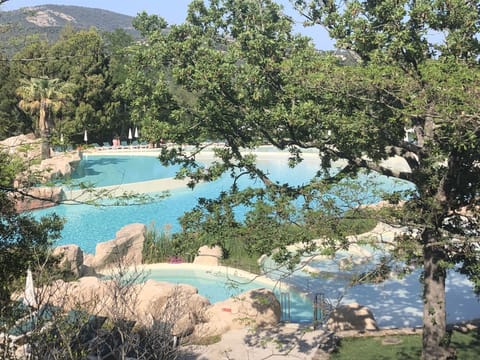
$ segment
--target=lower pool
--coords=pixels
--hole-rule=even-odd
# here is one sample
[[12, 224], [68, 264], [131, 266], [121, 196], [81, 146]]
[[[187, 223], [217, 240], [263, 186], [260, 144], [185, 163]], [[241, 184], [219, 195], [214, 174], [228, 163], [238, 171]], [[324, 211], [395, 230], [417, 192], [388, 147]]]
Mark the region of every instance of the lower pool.
[[287, 320], [297, 323], [311, 323], [313, 318], [313, 307], [312, 302], [309, 297], [282, 283], [273, 281], [262, 277], [255, 277], [243, 275], [243, 271], [221, 267], [213, 268], [209, 267], [205, 269], [201, 266], [192, 267], [191, 265], [182, 266], [182, 264], [166, 265], [147, 267], [147, 278], [177, 284], [188, 284], [193, 286], [198, 289], [198, 293], [206, 298], [212, 303], [219, 302], [238, 295], [249, 290], [261, 288], [271, 289], [282, 304], [282, 320]]

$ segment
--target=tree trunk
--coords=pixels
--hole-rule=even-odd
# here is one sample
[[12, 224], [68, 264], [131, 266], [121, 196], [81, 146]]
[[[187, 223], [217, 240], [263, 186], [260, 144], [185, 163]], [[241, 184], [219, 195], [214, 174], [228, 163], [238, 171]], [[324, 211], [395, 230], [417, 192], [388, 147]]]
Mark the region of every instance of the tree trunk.
[[50, 158], [50, 129], [48, 116], [49, 116], [47, 104], [45, 100], [42, 100], [41, 102], [39, 120], [39, 125], [41, 137], [41, 156], [42, 160]]
[[47, 129], [41, 132], [41, 156], [42, 160], [50, 158], [50, 143], [49, 139], [50, 135]]
[[444, 250], [437, 246], [431, 246], [431, 244], [439, 240], [439, 235], [436, 231], [428, 230], [424, 230], [422, 234], [424, 257], [424, 289], [423, 298], [424, 302], [423, 313], [423, 341], [422, 360], [435, 360], [446, 359], [449, 357], [446, 325], [445, 286], [446, 270], [439, 265], [440, 260], [444, 259], [445, 255]]

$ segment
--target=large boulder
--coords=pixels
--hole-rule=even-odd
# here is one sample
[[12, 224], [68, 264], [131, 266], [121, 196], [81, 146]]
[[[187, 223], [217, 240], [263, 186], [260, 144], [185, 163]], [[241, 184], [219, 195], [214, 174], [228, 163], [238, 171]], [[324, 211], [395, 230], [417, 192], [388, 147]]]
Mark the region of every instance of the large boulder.
[[95, 257], [88, 260], [92, 263], [85, 263], [86, 266], [92, 267], [98, 270], [104, 269], [113, 265], [121, 263], [124, 266], [130, 266], [142, 264], [143, 255], [142, 255], [146, 232], [146, 228], [145, 224], [135, 223], [124, 226], [116, 234], [115, 239], [105, 242], [98, 243], [96, 246]]
[[330, 330], [334, 332], [350, 330], [355, 330], [361, 332], [379, 330], [373, 314], [368, 308], [357, 303], [351, 303], [346, 305], [342, 305], [334, 309], [326, 323], [326, 327]]
[[42, 304], [47, 302], [55, 306], [61, 307], [65, 310], [76, 309], [83, 309], [93, 314], [98, 314], [102, 315], [105, 310], [107, 301], [109, 292], [106, 284], [97, 277], [92, 276], [90, 277], [83, 277], [76, 281], [70, 282], [66, 282], [62, 280], [58, 280], [47, 286], [36, 291], [36, 294], [40, 294], [39, 303]]
[[84, 276], [83, 265], [84, 258], [83, 256], [83, 252], [78, 245], [70, 244], [72, 245], [65, 245], [54, 248], [53, 255], [61, 258], [59, 265], [59, 267], [73, 272], [77, 276]]
[[61, 187], [33, 187], [22, 191], [25, 193], [15, 198], [15, 207], [17, 212], [32, 210], [51, 207], [56, 205], [64, 199], [64, 193]]
[[0, 143], [0, 148], [21, 159], [26, 162], [28, 169], [17, 176], [14, 183], [15, 187], [27, 189], [36, 183], [43, 183], [62, 178], [68, 178], [78, 165], [81, 160], [81, 154], [78, 152], [71, 152], [59, 153], [52, 157], [43, 160], [37, 164], [32, 163], [35, 160], [39, 160], [41, 156], [40, 145], [40, 140], [33, 137], [33, 135], [19, 135], [19, 136], [6, 139]]
[[217, 246], [210, 247], [206, 245], [199, 248], [198, 253], [194, 260], [193, 264], [216, 266], [220, 265], [219, 261], [223, 258], [223, 252], [221, 247]]
[[262, 289], [256, 289], [247, 291], [235, 297], [213, 304], [205, 310], [204, 319], [204, 323], [197, 325], [193, 335], [200, 338], [205, 337], [220, 335], [230, 330], [244, 328], [252, 326], [261, 326], [276, 325], [280, 321], [281, 315], [281, 307], [279, 302], [272, 291], [264, 288]]
[[44, 160], [36, 167], [32, 168], [39, 173], [43, 181], [47, 181], [64, 178], [69, 178], [72, 173], [78, 165], [81, 160], [81, 155], [77, 152], [71, 152], [67, 153], [61, 153], [53, 157]]
[[139, 324], [150, 326], [157, 322], [171, 325], [170, 334], [182, 337], [190, 335], [194, 330], [197, 323], [203, 320], [205, 310], [210, 304], [209, 300], [197, 293], [197, 289], [190, 285], [161, 282], [149, 280], [144, 283], [135, 283], [143, 277], [141, 272], [133, 271], [124, 278], [115, 278], [115, 274], [110, 280], [102, 280], [96, 277], [83, 277], [76, 281], [66, 282], [59, 280], [49, 286], [35, 292], [42, 295], [40, 300], [41, 304], [47, 301], [66, 310], [75, 309], [83, 309], [90, 313], [113, 318], [123, 318], [135, 321]]
[[189, 285], [168, 283], [149, 280], [143, 283], [137, 281], [142, 279], [142, 272], [137, 272], [133, 270], [120, 277], [114, 275], [104, 280], [93, 276], [83, 277], [76, 281], [70, 282], [58, 280], [48, 286], [35, 290], [40, 304], [48, 303], [62, 308], [67, 311], [71, 309], [83, 309], [89, 313], [116, 319], [120, 318], [134, 321], [140, 325], [151, 326], [155, 324], [169, 324], [168, 331], [173, 335], [181, 337], [192, 335], [195, 339], [219, 335], [233, 329], [237, 329], [277, 325], [280, 320], [281, 312], [280, 305], [272, 291], [265, 289], [249, 290], [233, 298], [211, 305], [207, 299], [197, 293], [197, 289]]
[[30, 133], [25, 135], [23, 134], [16, 136], [8, 138], [0, 142], [0, 149], [2, 149], [10, 154], [16, 154], [21, 157], [29, 160], [41, 157], [40, 139], [37, 139], [33, 133]]
[[0, 151], [5, 151], [15, 156], [25, 162], [27, 166], [27, 170], [17, 175], [14, 182], [14, 186], [20, 190], [14, 197], [16, 205], [16, 210], [19, 212], [54, 206], [65, 199], [65, 195], [62, 189], [58, 187], [37, 187], [38, 184], [61, 178], [69, 177], [81, 159], [79, 153], [63, 153], [50, 159], [46, 159], [38, 164], [33, 164], [33, 160], [40, 159], [41, 155], [40, 144], [41, 140], [36, 138], [33, 134], [26, 134], [13, 137], [0, 141]]
[[205, 308], [210, 305], [208, 299], [198, 294], [198, 290], [193, 286], [185, 284], [174, 284], [166, 282], [160, 282], [152, 280], [147, 280], [143, 285], [138, 295], [136, 310], [140, 321], [146, 325], [155, 320], [173, 325], [172, 334], [181, 337], [189, 335], [193, 332], [196, 324], [202, 319]]

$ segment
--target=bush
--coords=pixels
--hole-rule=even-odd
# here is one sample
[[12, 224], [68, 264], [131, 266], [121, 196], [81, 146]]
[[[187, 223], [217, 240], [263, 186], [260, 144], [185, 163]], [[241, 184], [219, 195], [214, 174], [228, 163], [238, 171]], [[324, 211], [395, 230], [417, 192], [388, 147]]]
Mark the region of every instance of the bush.
[[143, 250], [143, 262], [147, 264], [163, 262], [167, 262], [169, 258], [179, 256], [175, 252], [174, 247], [172, 243], [172, 237], [170, 233], [170, 226], [168, 225], [165, 226], [163, 232], [156, 229], [153, 221], [149, 226], [146, 233], [144, 245]]

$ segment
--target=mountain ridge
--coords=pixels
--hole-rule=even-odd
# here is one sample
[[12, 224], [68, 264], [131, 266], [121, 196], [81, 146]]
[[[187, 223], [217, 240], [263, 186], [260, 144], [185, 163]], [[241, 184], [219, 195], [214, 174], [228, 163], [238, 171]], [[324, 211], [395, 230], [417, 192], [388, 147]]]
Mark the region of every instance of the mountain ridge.
[[[121, 28], [138, 39], [139, 33], [133, 28], [132, 21], [134, 17], [99, 8], [94, 8], [70, 5], [55, 5], [47, 4], [45, 5], [30, 6], [8, 11], [0, 10], [0, 41], [2, 42], [4, 50], [7, 48], [7, 52], [13, 51], [25, 42], [25, 38], [30, 35], [39, 35], [50, 42], [56, 41], [59, 37], [62, 30], [66, 26], [70, 26], [76, 30], [86, 30], [93, 27], [102, 32], [111, 32]], [[13, 50], [8, 48], [13, 46]], [[11, 46], [4, 46], [7, 44]]]

